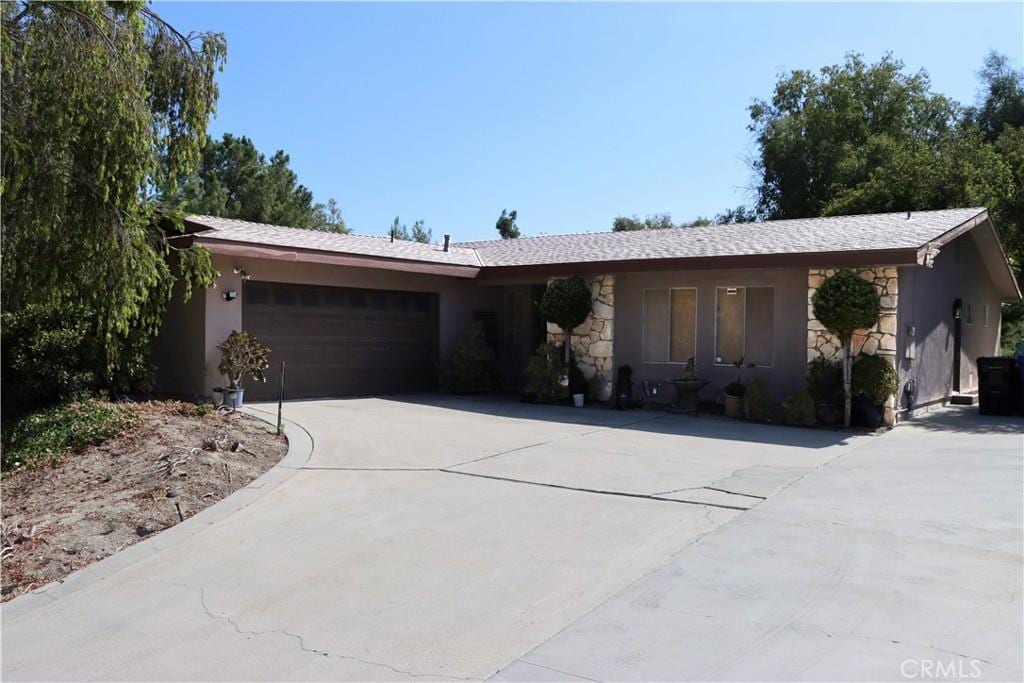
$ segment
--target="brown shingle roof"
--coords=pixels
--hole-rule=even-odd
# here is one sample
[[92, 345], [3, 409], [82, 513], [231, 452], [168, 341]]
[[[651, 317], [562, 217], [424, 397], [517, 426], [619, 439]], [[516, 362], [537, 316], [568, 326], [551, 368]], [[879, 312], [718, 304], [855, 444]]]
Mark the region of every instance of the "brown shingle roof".
[[185, 220], [192, 226], [207, 229], [199, 234], [205, 241], [209, 239], [276, 247], [314, 250], [346, 254], [450, 265], [480, 266], [474, 249], [454, 246], [446, 253], [440, 245], [401, 240], [392, 241], [387, 237], [344, 234], [295, 228], [201, 215], [190, 215]]
[[984, 208], [965, 208], [907, 213], [892, 213], [773, 221], [757, 223], [629, 232], [586, 233], [457, 243], [446, 253], [441, 246], [372, 236], [346, 235], [206, 216], [188, 216], [190, 227], [201, 228], [200, 238], [282, 248], [290, 248], [427, 263], [479, 267], [505, 267], [717, 257], [731, 257], [918, 249], [985, 212]]
[[458, 247], [475, 249], [484, 267], [495, 267], [639, 260], [888, 250], [922, 247], [984, 212], [983, 207], [913, 212], [908, 220], [906, 212], [849, 216], [772, 221], [756, 223], [628, 232], [587, 233], [459, 243]]

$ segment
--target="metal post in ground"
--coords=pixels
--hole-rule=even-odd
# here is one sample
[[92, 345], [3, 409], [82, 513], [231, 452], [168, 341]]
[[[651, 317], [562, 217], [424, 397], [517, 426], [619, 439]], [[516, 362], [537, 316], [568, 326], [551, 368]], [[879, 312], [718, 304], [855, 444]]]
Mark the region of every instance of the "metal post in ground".
[[278, 405], [277, 426], [277, 434], [280, 435], [282, 428], [282, 408], [285, 386], [285, 361], [282, 361], [280, 371], [280, 380]]

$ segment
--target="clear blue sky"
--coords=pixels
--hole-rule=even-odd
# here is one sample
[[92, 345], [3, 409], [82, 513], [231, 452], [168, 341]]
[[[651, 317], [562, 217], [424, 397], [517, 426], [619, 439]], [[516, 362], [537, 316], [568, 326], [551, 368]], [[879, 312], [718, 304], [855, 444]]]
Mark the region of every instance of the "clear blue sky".
[[976, 74], [989, 48], [1006, 53], [1019, 67], [1024, 47], [1024, 4], [514, 4], [158, 3], [154, 9], [180, 29], [221, 31], [228, 37], [228, 63], [220, 78], [221, 98], [211, 133], [247, 134], [266, 155], [284, 148], [301, 180], [322, 201], [335, 196], [352, 230], [383, 234], [396, 214], [409, 225], [422, 217], [437, 237], [448, 231], [458, 240], [494, 237], [494, 222], [502, 208], [517, 208], [524, 234], [608, 230], [614, 216], [668, 212], [679, 222], [750, 201], [747, 159], [753, 151], [746, 109], [752, 98], [768, 96], [779, 72], [838, 63], [848, 51], [860, 52], [873, 61], [890, 50], [912, 70], [927, 69], [935, 90], [969, 103], [976, 96]]

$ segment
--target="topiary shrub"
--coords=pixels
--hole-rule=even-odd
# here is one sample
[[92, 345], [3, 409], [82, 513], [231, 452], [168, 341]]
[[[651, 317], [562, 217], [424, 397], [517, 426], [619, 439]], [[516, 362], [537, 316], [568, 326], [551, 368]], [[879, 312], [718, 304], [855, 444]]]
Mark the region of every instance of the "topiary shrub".
[[814, 426], [816, 415], [815, 401], [808, 391], [803, 391], [786, 397], [783, 401], [781, 406], [783, 418], [787, 424], [799, 426]]
[[763, 380], [757, 379], [746, 385], [744, 397], [747, 419], [758, 422], [770, 422], [773, 417], [773, 407], [772, 396]]
[[874, 286], [849, 270], [840, 270], [825, 280], [812, 297], [813, 313], [819, 322], [839, 339], [843, 348], [843, 383], [845, 395], [844, 406], [844, 425], [850, 427], [851, 401], [850, 387], [851, 375], [851, 353], [850, 344], [854, 330], [871, 328], [877, 323], [880, 312], [880, 297]]
[[493, 349], [487, 344], [483, 326], [479, 323], [468, 323], [463, 329], [462, 335], [452, 357], [453, 380], [452, 391], [456, 393], [476, 393], [497, 390], [499, 383], [497, 364]]
[[527, 391], [528, 396], [531, 400], [543, 403], [556, 403], [566, 399], [568, 389], [560, 384], [564, 373], [562, 355], [562, 347], [549, 342], [540, 345], [528, 364], [527, 371], [528, 378]]
[[890, 396], [896, 393], [899, 382], [898, 373], [885, 357], [876, 355], [859, 354], [854, 363], [852, 371], [852, 392], [854, 396], [863, 396], [876, 405], [884, 405]]
[[218, 345], [218, 349], [223, 353], [218, 369], [229, 381], [231, 388], [241, 388], [241, 384], [247, 375], [260, 382], [266, 382], [264, 372], [269, 366], [269, 359], [270, 349], [258, 341], [254, 336], [247, 332], [232, 331], [225, 341]]
[[584, 322], [591, 311], [591, 292], [585, 281], [577, 276], [554, 280], [547, 287], [539, 302], [539, 311], [546, 321], [556, 324], [563, 330], [565, 343], [563, 368], [568, 368], [569, 362], [572, 329]]

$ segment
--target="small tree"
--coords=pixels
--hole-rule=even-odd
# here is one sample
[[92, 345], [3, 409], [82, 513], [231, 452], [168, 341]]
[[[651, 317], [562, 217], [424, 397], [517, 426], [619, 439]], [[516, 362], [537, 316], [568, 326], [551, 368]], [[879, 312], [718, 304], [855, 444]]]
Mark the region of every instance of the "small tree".
[[502, 239], [515, 239], [520, 237], [520, 232], [516, 223], [517, 219], [517, 211], [513, 209], [509, 212], [503, 209], [499, 218], [496, 223], [496, 229], [499, 233]]
[[815, 293], [812, 300], [814, 315], [822, 325], [838, 338], [842, 345], [843, 353], [844, 425], [849, 428], [851, 415], [851, 371], [852, 359], [851, 340], [855, 330], [872, 328], [878, 321], [880, 310], [880, 298], [874, 286], [849, 270], [840, 270], [824, 282]]
[[252, 335], [247, 332], [232, 331], [226, 340], [217, 347], [222, 353], [222, 359], [217, 369], [228, 378], [231, 389], [241, 388], [241, 383], [247, 374], [260, 382], [266, 382], [264, 372], [269, 366], [269, 359], [270, 349], [261, 343]]
[[565, 369], [569, 368], [572, 329], [584, 322], [591, 311], [591, 294], [590, 289], [582, 278], [577, 276], [550, 282], [539, 303], [540, 312], [546, 321], [556, 324], [564, 331], [564, 347]]

